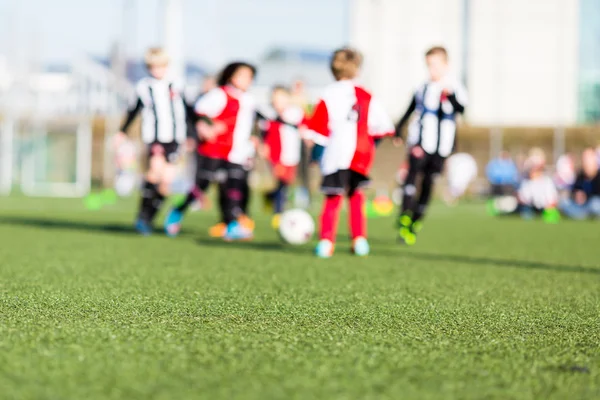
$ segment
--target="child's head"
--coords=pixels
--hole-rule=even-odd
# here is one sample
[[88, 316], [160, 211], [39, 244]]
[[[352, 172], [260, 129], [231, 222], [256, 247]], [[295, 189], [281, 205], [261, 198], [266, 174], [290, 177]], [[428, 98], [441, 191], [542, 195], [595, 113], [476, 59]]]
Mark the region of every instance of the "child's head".
[[344, 80], [351, 80], [357, 77], [361, 68], [363, 59], [362, 55], [357, 51], [350, 48], [342, 48], [334, 52], [332, 57], [330, 66], [332, 74], [337, 81]]
[[221, 73], [217, 82], [219, 86], [223, 86], [230, 85], [244, 92], [248, 90], [252, 84], [256, 73], [256, 68], [252, 65], [245, 62], [235, 62], [226, 66]]
[[282, 114], [285, 110], [285, 109], [289, 107], [291, 94], [289, 89], [284, 86], [278, 85], [273, 88], [271, 95], [271, 103], [273, 107], [278, 114]]
[[526, 168], [529, 172], [530, 179], [534, 179], [541, 176], [544, 172], [546, 167], [546, 155], [544, 151], [540, 148], [535, 147], [530, 150], [528, 156], [526, 163]]
[[169, 62], [169, 57], [167, 53], [161, 48], [150, 48], [145, 55], [145, 63], [149, 73], [153, 77], [157, 79], [164, 79], [167, 73]]
[[597, 155], [593, 148], [588, 148], [583, 151], [582, 156], [582, 168], [585, 175], [589, 178], [593, 178], [598, 174], [599, 170]]
[[444, 47], [436, 46], [431, 48], [427, 51], [425, 55], [425, 59], [431, 80], [435, 82], [436, 81], [440, 81], [445, 75], [447, 71], [448, 67], [448, 56], [447, 51]]

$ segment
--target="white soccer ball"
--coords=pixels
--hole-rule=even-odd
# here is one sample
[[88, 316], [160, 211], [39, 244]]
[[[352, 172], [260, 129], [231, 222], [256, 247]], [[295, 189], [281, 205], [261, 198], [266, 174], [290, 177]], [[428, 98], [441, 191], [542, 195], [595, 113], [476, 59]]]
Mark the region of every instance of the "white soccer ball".
[[279, 226], [279, 233], [282, 239], [286, 242], [293, 245], [301, 245], [307, 243], [312, 239], [315, 229], [315, 224], [313, 218], [305, 211], [301, 209], [294, 209], [283, 212], [281, 216]]

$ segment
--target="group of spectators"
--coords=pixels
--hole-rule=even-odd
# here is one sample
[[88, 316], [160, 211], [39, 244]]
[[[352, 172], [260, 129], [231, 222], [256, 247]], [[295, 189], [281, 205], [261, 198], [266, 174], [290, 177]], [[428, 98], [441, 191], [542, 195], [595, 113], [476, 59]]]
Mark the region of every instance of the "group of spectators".
[[515, 161], [508, 152], [501, 152], [499, 156], [488, 163], [486, 173], [491, 188], [490, 193], [498, 213], [504, 214], [517, 212], [525, 218], [531, 218], [536, 212], [541, 213], [559, 212], [565, 217], [578, 220], [590, 218], [600, 218], [600, 146], [598, 149], [586, 148], [578, 158], [572, 154], [565, 154], [558, 159], [552, 174], [549, 170], [545, 153], [539, 148], [531, 149], [528, 155], [521, 160]]

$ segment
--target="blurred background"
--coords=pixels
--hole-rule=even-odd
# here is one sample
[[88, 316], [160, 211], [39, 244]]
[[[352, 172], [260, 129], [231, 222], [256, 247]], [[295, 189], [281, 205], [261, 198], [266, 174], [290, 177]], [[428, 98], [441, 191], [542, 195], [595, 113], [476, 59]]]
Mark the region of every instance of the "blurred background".
[[[259, 71], [254, 91], [260, 102], [267, 105], [270, 88], [276, 84], [293, 85], [309, 104], [331, 79], [328, 68], [330, 52], [348, 43], [363, 52], [366, 58], [361, 82], [383, 100], [388, 111], [396, 120], [404, 113], [415, 87], [427, 77], [422, 54], [432, 45], [444, 45], [449, 51], [453, 73], [465, 83], [471, 100], [458, 132], [458, 151], [473, 155], [480, 171], [471, 191], [477, 194], [487, 191], [486, 164], [502, 154], [518, 163], [534, 145], [546, 151], [550, 171], [561, 157], [570, 154], [576, 165], [583, 148], [600, 148], [600, 0], [587, 0], [275, 0], [0, 0], [0, 193], [22, 193], [33, 196], [84, 197], [94, 188], [112, 187], [116, 173], [110, 138], [118, 129], [136, 81], [146, 74], [141, 56], [149, 46], [164, 45], [172, 57], [172, 75], [184, 82], [190, 102], [198, 95], [206, 78], [215, 74], [228, 61], [243, 59], [257, 64]], [[376, 190], [394, 190], [396, 173], [404, 158], [404, 151], [385, 144], [379, 148], [374, 174]], [[259, 186], [262, 180], [260, 167], [253, 182]], [[182, 166], [182, 181], [190, 169]]]

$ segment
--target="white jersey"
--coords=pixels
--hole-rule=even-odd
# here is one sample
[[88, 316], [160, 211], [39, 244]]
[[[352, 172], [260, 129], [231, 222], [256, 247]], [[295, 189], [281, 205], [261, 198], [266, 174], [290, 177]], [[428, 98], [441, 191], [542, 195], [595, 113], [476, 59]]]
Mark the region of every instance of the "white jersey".
[[326, 176], [341, 170], [351, 170], [367, 176], [374, 157], [374, 138], [394, 134], [394, 127], [392, 121], [385, 111], [381, 103], [365, 90], [348, 80], [334, 82], [325, 89], [312, 117], [307, 122], [308, 127], [314, 134], [313, 138], [316, 143], [326, 146], [321, 161], [322, 174]]
[[[411, 104], [410, 115], [414, 111], [416, 116], [409, 126], [407, 142], [408, 146], [420, 145], [427, 154], [438, 154], [444, 157], [449, 156], [454, 148], [456, 132], [456, 114], [463, 112], [467, 102], [466, 90], [462, 84], [455, 80], [446, 79], [438, 82], [429, 81], [420, 86], [415, 93]], [[450, 97], [445, 93], [450, 92]]]
[[558, 201], [558, 194], [552, 179], [545, 175], [536, 179], [528, 179], [522, 182], [518, 195], [520, 202], [525, 205], [539, 209], [543, 209], [555, 206]]
[[141, 111], [142, 117], [142, 142], [147, 143], [182, 143], [187, 137], [186, 111], [182, 91], [173, 82], [148, 77], [139, 81], [135, 89], [136, 96], [130, 107], [126, 121], [121, 130], [126, 131], [137, 114]]

